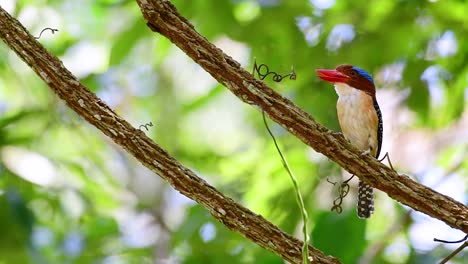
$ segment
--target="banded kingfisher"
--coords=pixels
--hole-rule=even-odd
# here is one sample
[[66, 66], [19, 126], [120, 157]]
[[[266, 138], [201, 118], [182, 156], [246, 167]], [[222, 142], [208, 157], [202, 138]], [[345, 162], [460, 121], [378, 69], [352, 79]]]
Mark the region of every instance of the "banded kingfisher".
[[[338, 65], [335, 70], [317, 69], [318, 77], [323, 80], [333, 84], [338, 95], [337, 108], [337, 113], [340, 126], [345, 137], [357, 148], [378, 158], [381, 150], [383, 130], [382, 115], [376, 97], [376, 90], [372, 76], [364, 70], [358, 67], [350, 65]], [[358, 189], [357, 208], [357, 213], [359, 218], [369, 218], [374, 211], [374, 205], [373, 190], [371, 186], [362, 181], [359, 181]]]

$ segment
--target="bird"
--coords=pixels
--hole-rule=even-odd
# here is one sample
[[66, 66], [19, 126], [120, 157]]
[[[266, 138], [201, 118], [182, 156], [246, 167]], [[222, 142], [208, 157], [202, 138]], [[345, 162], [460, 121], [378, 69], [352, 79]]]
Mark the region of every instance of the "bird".
[[[317, 69], [317, 76], [323, 80], [333, 84], [338, 95], [338, 99], [336, 104], [338, 120], [343, 134], [346, 139], [365, 154], [370, 154], [378, 159], [381, 149], [382, 144], [383, 128], [382, 115], [376, 97], [376, 90], [373, 78], [370, 74], [361, 68], [351, 65], [345, 64], [337, 66], [335, 69]], [[374, 211], [374, 199], [373, 188], [363, 181], [359, 181], [358, 187], [357, 208], [357, 214], [359, 218], [365, 219], [369, 218]]]

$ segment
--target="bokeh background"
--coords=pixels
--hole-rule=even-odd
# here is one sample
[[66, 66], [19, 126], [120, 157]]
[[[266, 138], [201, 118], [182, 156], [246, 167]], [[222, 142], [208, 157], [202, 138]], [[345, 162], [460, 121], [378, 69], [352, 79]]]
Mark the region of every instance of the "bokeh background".
[[[298, 79], [276, 83], [266, 80], [276, 91], [288, 97], [330, 129], [339, 130], [335, 110], [336, 94], [331, 86], [315, 77], [315, 68], [332, 68], [341, 63], [354, 64], [372, 73], [378, 88], [377, 96], [384, 116], [383, 154], [388, 152], [395, 168], [422, 183], [463, 203], [467, 203], [468, 155], [468, 22], [466, 1], [322, 0], [173, 0], [179, 11], [193, 23], [198, 31], [250, 70], [255, 59], [281, 74], [287, 74], [294, 67]], [[226, 228], [211, 217], [205, 209], [181, 195], [70, 110], [46, 86], [4, 43], [0, 43], [0, 263], [285, 263], [280, 258]], [[0, 0], [1, 7], [20, 20], [31, 33], [37, 36], [45, 26], [58, 29], [56, 33], [44, 32], [39, 41], [60, 59], [90, 89], [136, 127], [152, 122], [146, 133], [179, 160], [224, 193], [279, 226], [282, 230], [300, 237], [301, 220], [290, 180], [266, 131], [259, 111], [241, 102], [166, 39], [148, 30], [135, 0]], [[310, 218], [311, 243], [328, 254], [338, 257], [345, 263], [435, 263], [458, 246], [433, 242], [433, 238], [459, 240], [464, 234], [392, 200], [384, 193], [377, 191], [375, 214], [368, 221], [358, 220], [355, 211], [356, 179], [339, 215], [330, 211], [337, 189], [326, 180], [340, 181], [349, 177], [340, 167], [302, 143], [279, 126], [269, 122], [300, 184]], [[450, 263], [462, 263], [468, 253], [462, 252]]]

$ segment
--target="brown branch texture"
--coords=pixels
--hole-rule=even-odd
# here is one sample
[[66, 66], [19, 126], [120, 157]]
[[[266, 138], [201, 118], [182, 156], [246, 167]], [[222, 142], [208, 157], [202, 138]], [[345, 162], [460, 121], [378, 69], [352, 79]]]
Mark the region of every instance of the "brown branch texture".
[[[277, 122], [305, 143], [337, 163], [348, 171], [402, 203], [444, 222], [448, 225], [468, 233], [468, 208], [449, 197], [436, 192], [412, 180], [408, 176], [398, 174], [368, 155], [364, 156], [340, 136], [319, 124], [308, 114], [255, 78], [249, 73], [241, 68], [239, 64], [201, 36], [187, 20], [180, 15], [172, 4], [166, 0], [138, 0], [141, 10], [151, 29], [160, 33], [169, 39], [244, 102], [257, 106], [267, 113], [271, 119]], [[139, 130], [134, 128], [85, 87], [65, 68], [60, 60], [42, 47], [25, 29], [19, 22], [0, 8], [0, 38], [27, 63], [68, 106], [114, 141], [143, 164], [164, 179], [181, 193], [207, 208], [213, 216], [229, 228], [238, 232], [259, 245], [274, 252], [292, 263], [300, 263], [302, 242], [283, 232], [262, 217], [241, 206], [218, 191], [181, 164]], [[313, 247], [309, 247], [313, 263], [340, 263], [337, 259], [324, 254]]]
[[453, 199], [416, 182], [405, 175], [401, 175], [392, 170], [369, 155], [363, 155], [340, 135], [329, 130], [315, 121], [310, 115], [279, 94], [274, 91], [261, 81], [256, 79], [248, 72], [241, 68], [239, 63], [234, 60], [199, 34], [187, 20], [179, 14], [170, 1], [166, 0], [137, 0], [143, 14], [150, 28], [171, 40], [175, 44], [241, 100], [249, 104], [255, 105], [267, 113], [270, 118], [282, 126], [316, 151], [321, 153], [337, 163], [347, 171], [357, 176], [364, 181], [386, 193], [392, 198], [412, 208], [444, 222], [448, 225], [468, 233], [468, 207]]
[[[302, 259], [301, 253], [303, 242], [284, 232], [261, 216], [256, 214], [227, 197], [211, 186], [189, 169], [182, 165], [148, 137], [140, 130], [133, 127], [118, 115], [84, 86], [66, 69], [58, 58], [50, 53], [28, 33], [23, 26], [0, 7], [0, 38], [46, 82], [53, 92], [66, 102], [68, 106], [114, 141], [143, 164], [165, 180], [182, 194], [202, 205], [218, 220], [230, 229], [240, 233], [260, 246], [273, 252], [292, 263], [301, 263]], [[336, 264], [341, 262], [337, 258], [324, 255], [321, 251], [309, 246], [310, 255], [312, 259], [311, 263]]]

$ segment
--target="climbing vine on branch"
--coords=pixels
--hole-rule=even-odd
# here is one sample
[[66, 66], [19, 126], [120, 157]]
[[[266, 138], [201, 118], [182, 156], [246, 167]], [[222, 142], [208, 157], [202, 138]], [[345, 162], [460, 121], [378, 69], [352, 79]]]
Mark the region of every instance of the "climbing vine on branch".
[[[0, 7], [0, 38], [46, 82], [53, 92], [66, 102], [69, 107], [141, 162], [145, 166], [161, 177], [182, 194], [195, 201], [206, 208], [213, 216], [227, 227], [243, 235], [262, 247], [275, 253], [291, 263], [302, 263], [302, 250], [303, 242], [284, 232], [261, 216], [254, 213], [221, 193], [198, 176], [192, 171], [181, 164], [158, 145], [144, 134], [143, 128], [147, 128], [148, 124], [135, 128], [119, 116], [99, 98], [83, 85], [66, 69], [58, 58], [47, 51], [34, 37], [29, 34], [23, 26]], [[337, 258], [325, 255], [318, 249], [308, 246], [311, 263], [334, 264], [341, 263]]]
[[[260, 107], [271, 119], [280, 124], [302, 141], [371, 185], [385, 192], [394, 199], [415, 209], [438, 219], [455, 228], [468, 232], [468, 207], [444, 195], [438, 193], [410, 179], [393, 171], [370, 156], [363, 156], [340, 135], [329, 130], [319, 124], [308, 114], [255, 78], [249, 73], [241, 68], [239, 64], [201, 36], [187, 20], [181, 16], [169, 1], [159, 0], [137, 0], [150, 28], [168, 38], [216, 79], [223, 84], [244, 102]], [[165, 180], [181, 193], [205, 207], [217, 219], [229, 228], [238, 232], [259, 245], [274, 252], [291, 263], [301, 263], [301, 250], [302, 242], [283, 232], [262, 217], [243, 207], [218, 191], [181, 164], [145, 135], [143, 131], [132, 126], [118, 115], [85, 87], [66, 69], [58, 58], [50, 53], [16, 20], [0, 8], [0, 37], [20, 58], [26, 62], [51, 89], [55, 93], [74, 111], [105, 134], [143, 164]], [[311, 263], [340, 263], [337, 259], [326, 255], [309, 245]]]
[[364, 155], [346, 141], [342, 135], [331, 131], [315, 121], [310, 115], [279, 94], [274, 91], [261, 81], [256, 79], [238, 63], [198, 33], [188, 20], [179, 14], [175, 6], [168, 0], [137, 0], [137, 1], [150, 29], [166, 37], [177, 46], [240, 99], [246, 103], [257, 106], [271, 118], [316, 151], [323, 154], [360, 179], [388, 194], [392, 198], [416, 210], [438, 219], [453, 227], [468, 233], [468, 207], [413, 180], [406, 175], [399, 174], [369, 155]]

